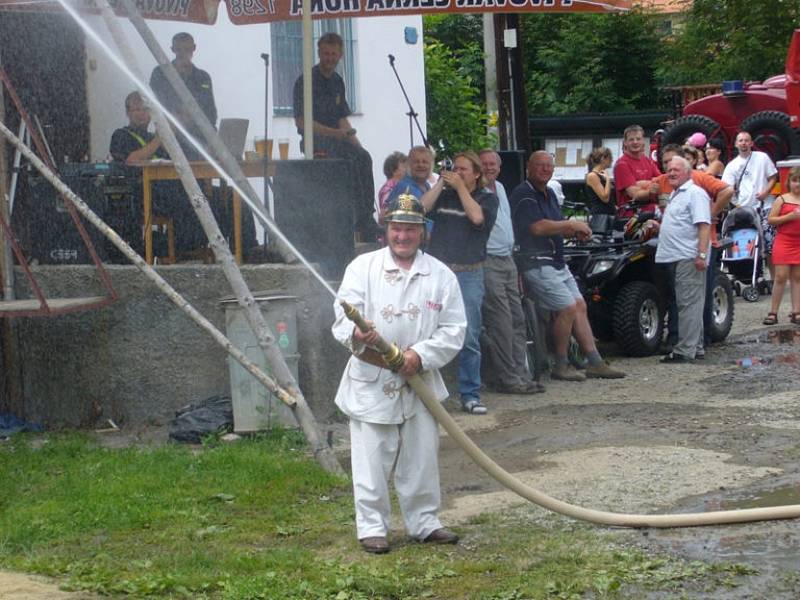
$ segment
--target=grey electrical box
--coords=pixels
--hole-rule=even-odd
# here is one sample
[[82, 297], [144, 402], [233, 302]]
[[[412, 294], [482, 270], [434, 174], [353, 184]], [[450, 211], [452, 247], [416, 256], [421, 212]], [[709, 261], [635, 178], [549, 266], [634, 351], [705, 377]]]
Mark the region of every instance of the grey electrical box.
[[[269, 391], [237, 361], [229, 355], [228, 360], [235, 432], [242, 433], [268, 430], [275, 424], [296, 428], [297, 423], [292, 411]], [[253, 294], [293, 376], [297, 381], [299, 356], [297, 346], [296, 297], [273, 291], [266, 291]], [[227, 335], [231, 342], [266, 373], [272, 377], [271, 370], [242, 309], [235, 298], [224, 298], [220, 301], [225, 313]]]

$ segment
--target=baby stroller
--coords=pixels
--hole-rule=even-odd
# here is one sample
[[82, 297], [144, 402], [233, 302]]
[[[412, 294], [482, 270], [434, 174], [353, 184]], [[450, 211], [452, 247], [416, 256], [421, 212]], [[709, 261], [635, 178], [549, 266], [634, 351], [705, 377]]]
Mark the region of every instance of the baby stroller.
[[760, 296], [760, 288], [766, 285], [762, 277], [763, 269], [762, 249], [763, 245], [763, 235], [760, 218], [755, 208], [749, 207], [737, 207], [730, 211], [722, 224], [721, 233], [722, 238], [729, 238], [733, 241], [730, 246], [724, 249], [721, 261], [725, 269], [732, 277], [735, 291], [749, 302], [756, 302]]

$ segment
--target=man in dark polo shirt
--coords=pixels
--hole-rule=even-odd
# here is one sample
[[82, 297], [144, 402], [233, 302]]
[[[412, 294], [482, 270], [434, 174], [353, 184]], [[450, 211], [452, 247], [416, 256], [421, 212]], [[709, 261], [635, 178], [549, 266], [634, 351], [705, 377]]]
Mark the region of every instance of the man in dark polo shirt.
[[110, 153], [114, 161], [124, 163], [128, 165], [156, 158], [167, 158], [158, 136], [148, 131], [149, 124], [151, 119], [149, 109], [145, 104], [139, 92], [134, 91], [125, 98], [125, 109], [129, 122], [127, 126], [115, 130], [112, 136], [110, 144]]
[[[193, 37], [188, 33], [182, 32], [173, 36], [171, 49], [175, 55], [173, 65], [213, 127], [216, 127], [217, 114], [211, 78], [207, 72], [196, 67], [192, 60], [196, 47]], [[156, 96], [168, 111], [176, 117], [192, 136], [200, 142], [204, 139], [200, 129], [195, 125], [183, 103], [166, 77], [161, 66], [157, 66], [151, 74], [150, 86]], [[185, 154], [191, 160], [197, 160], [201, 158], [199, 153], [181, 133], [175, 132]]]
[[[510, 200], [515, 237], [520, 249], [520, 269], [530, 290], [539, 305], [556, 313], [552, 332], [556, 364], [551, 375], [555, 380], [582, 381], [588, 378], [620, 378], [626, 376], [622, 372], [612, 368], [604, 361], [597, 350], [589, 321], [585, 302], [564, 260], [564, 236], [586, 239], [592, 234], [586, 222], [564, 219], [554, 193], [547, 185], [553, 173], [554, 165], [552, 156], [542, 150], [531, 154], [527, 167], [528, 179], [514, 189]], [[567, 356], [570, 335], [574, 335], [589, 363], [585, 375], [570, 365]]]
[[486, 414], [487, 409], [481, 402], [480, 396], [481, 378], [480, 374], [481, 352], [480, 347], [481, 311], [484, 295], [484, 283], [483, 264], [486, 259], [486, 243], [497, 216], [498, 204], [497, 197], [486, 189], [479, 157], [471, 151], [455, 155], [453, 171], [442, 171], [436, 184], [422, 196], [421, 201], [426, 212], [434, 224], [428, 252], [446, 264], [456, 275], [464, 302], [467, 319], [467, 330], [464, 346], [459, 355], [458, 382], [462, 408], [466, 412], [477, 415]]
[[[374, 242], [378, 233], [378, 228], [373, 216], [375, 195], [371, 156], [361, 145], [348, 119], [352, 113], [346, 99], [344, 80], [335, 70], [343, 54], [343, 42], [340, 35], [330, 32], [323, 35], [318, 41], [319, 62], [312, 70], [314, 151], [328, 158], [339, 158], [351, 161], [358, 191], [354, 208], [354, 219], [356, 231], [360, 233], [362, 240]], [[303, 111], [303, 79], [302, 74], [295, 82], [293, 96], [295, 123], [301, 138], [301, 149], [304, 149], [303, 130], [304, 126]]]

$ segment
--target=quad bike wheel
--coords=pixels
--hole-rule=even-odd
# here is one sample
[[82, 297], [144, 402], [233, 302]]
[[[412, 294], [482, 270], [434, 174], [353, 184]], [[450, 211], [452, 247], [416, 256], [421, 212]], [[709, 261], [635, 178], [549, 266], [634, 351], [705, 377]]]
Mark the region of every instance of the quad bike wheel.
[[755, 302], [759, 300], [760, 294], [757, 287], [748, 285], [742, 289], [742, 297], [745, 301], [750, 302]]
[[734, 315], [734, 295], [733, 286], [729, 277], [724, 273], [717, 270], [714, 281], [712, 293], [712, 317], [710, 327], [709, 336], [712, 342], [722, 342], [728, 335], [732, 327]]
[[664, 312], [656, 286], [646, 281], [634, 281], [625, 285], [619, 292], [615, 302], [613, 314], [613, 326], [617, 343], [622, 350], [629, 356], [648, 356], [654, 354], [658, 351], [662, 336], [664, 317]]

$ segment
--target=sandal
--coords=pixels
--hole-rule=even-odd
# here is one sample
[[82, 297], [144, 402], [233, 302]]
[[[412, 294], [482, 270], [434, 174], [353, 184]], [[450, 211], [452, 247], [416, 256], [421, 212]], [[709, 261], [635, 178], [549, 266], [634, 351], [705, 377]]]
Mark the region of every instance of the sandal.
[[790, 313], [789, 318], [789, 319], [791, 323], [796, 325], [800, 325], [800, 313]]
[[[773, 312], [769, 312], [766, 317], [762, 320], [763, 325], [774, 325], [778, 323], [778, 318], [777, 314]], [[794, 322], [793, 320], [795, 316], [793, 313], [790, 317], [790, 321]]]
[[463, 411], [473, 415], [485, 415], [488, 411], [486, 407], [478, 399], [472, 399], [465, 402], [462, 406]]

